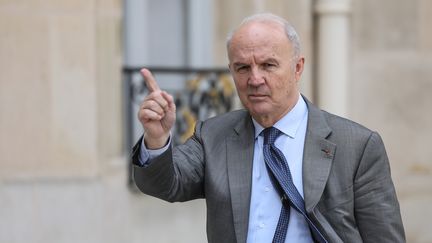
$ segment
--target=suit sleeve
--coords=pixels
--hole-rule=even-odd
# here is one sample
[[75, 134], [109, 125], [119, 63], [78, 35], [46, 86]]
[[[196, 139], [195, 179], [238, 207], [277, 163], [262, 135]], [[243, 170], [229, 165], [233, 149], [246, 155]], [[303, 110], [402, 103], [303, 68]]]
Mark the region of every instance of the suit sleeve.
[[140, 140], [133, 149], [132, 155], [133, 171], [134, 180], [138, 188], [144, 193], [170, 202], [185, 201], [204, 197], [203, 181], [204, 179], [204, 153], [200, 134], [202, 123], [198, 123], [195, 128], [195, 132], [192, 137], [187, 140], [185, 144], [175, 147], [171, 147], [159, 156], [150, 160], [147, 166], [143, 167], [139, 165], [139, 157], [141, 142]]
[[389, 162], [381, 137], [376, 133], [372, 133], [366, 145], [358, 168], [356, 174], [354, 184], [354, 194], [355, 216], [359, 230], [364, 242], [378, 242], [382, 243], [387, 242], [405, 242], [405, 236], [398, 202], [395, 190], [391, 177]]

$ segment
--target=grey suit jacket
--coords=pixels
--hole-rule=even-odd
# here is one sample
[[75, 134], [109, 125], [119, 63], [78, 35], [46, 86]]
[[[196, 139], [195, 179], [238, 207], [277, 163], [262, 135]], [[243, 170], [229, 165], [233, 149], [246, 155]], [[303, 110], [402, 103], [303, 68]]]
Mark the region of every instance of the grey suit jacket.
[[[303, 187], [306, 210], [311, 219], [319, 228], [329, 242], [372, 242], [376, 243], [391, 242], [406, 242], [398, 202], [390, 173], [389, 163], [383, 143], [379, 135], [356, 123], [320, 110], [307, 101], [309, 116], [304, 148], [303, 169]], [[241, 110], [222, 115], [197, 124], [194, 135], [182, 145], [169, 149], [160, 156], [152, 160], [147, 167], [138, 167], [138, 158], [141, 141], [133, 148], [134, 177], [136, 184], [142, 192], [170, 202], [184, 201], [205, 197], [207, 208], [207, 234], [208, 242], [221, 243], [235, 242], [240, 243], [246, 242], [249, 217], [249, 207], [251, 195], [252, 167], [254, 144], [254, 129], [249, 112]]]

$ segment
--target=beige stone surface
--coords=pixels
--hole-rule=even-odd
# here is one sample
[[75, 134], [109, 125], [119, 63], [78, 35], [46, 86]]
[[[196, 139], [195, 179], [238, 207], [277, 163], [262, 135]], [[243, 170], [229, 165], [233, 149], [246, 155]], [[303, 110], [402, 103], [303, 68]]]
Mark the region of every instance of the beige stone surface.
[[100, 171], [100, 165], [105, 166], [119, 157], [123, 156], [121, 90], [121, 1], [0, 1], [0, 62], [1, 66], [0, 129], [1, 136], [0, 159], [2, 166], [0, 178], [31, 180], [36, 178], [95, 177]]
[[[42, 33], [46, 33], [48, 29], [45, 19], [38, 17], [29, 17], [26, 21], [22, 17], [2, 12], [0, 15], [0, 63], [1, 67], [0, 78], [0, 105], [1, 109], [0, 120], [0, 152], [2, 168], [0, 174], [7, 174], [11, 173], [10, 168], [15, 167], [22, 170], [26, 166], [23, 162], [28, 161], [34, 156], [45, 156], [48, 149], [48, 141], [45, 135], [48, 129], [42, 124], [49, 124], [49, 114], [46, 108], [50, 106], [51, 100], [49, 96], [44, 96], [38, 95], [45, 90], [49, 90], [49, 83], [47, 82], [48, 72], [48, 62], [45, 53], [48, 49], [47, 42], [47, 37]], [[34, 43], [38, 43], [40, 46], [35, 52], [27, 42], [31, 39]], [[33, 141], [33, 146], [29, 146], [28, 153], [21, 153], [23, 146], [28, 144]], [[33, 28], [30, 31], [27, 27], [30, 20], [33, 24]], [[36, 169], [36, 164], [30, 162], [26, 165]], [[16, 157], [21, 154], [22, 162], [16, 162]], [[9, 23], [15, 23], [11, 26]]]
[[108, 176], [85, 180], [65, 180], [29, 181], [14, 183], [0, 183], [0, 208], [0, 242], [15, 243], [23, 243], [27, 242], [38, 243], [115, 243], [121, 242], [134, 243], [150, 242], [167, 243], [176, 243], [180, 242], [199, 243], [206, 242], [205, 227], [205, 204], [203, 200], [172, 204], [141, 194], [133, 194], [126, 188], [124, 171], [118, 171]]
[[418, 8], [419, 16], [419, 50], [428, 52], [428, 53], [432, 52], [432, 33], [431, 29], [432, 17], [432, 1], [428, 0], [420, 0], [420, 1], [417, 7]]
[[391, 49], [398, 50], [402, 49], [407, 50], [411, 50], [416, 48], [418, 41], [419, 26], [418, 21], [419, 16], [418, 12], [419, 0], [383, 0], [379, 1], [369, 0], [353, 0], [354, 9], [353, 22], [355, 31], [354, 41], [358, 47], [364, 50], [374, 50]]
[[[429, 208], [432, 201], [432, 154], [430, 138], [432, 131], [432, 117], [429, 111], [432, 104], [432, 87], [431, 76], [432, 56], [424, 44], [431, 31], [425, 29], [416, 11], [420, 5], [410, 2], [413, 6], [400, 5], [390, 6], [388, 11], [393, 13], [383, 13], [384, 17], [391, 15], [390, 20], [386, 20], [388, 25], [393, 20], [392, 26], [384, 25], [377, 27], [376, 19], [366, 17], [370, 15], [380, 16], [381, 12], [376, 10], [375, 6], [363, 7], [363, 13], [369, 13], [364, 17], [357, 7], [354, 18], [357, 21], [353, 29], [353, 35], [359, 38], [354, 40], [353, 61], [353, 66], [351, 75], [350, 102], [351, 109], [350, 116], [357, 121], [380, 133], [384, 140], [392, 169], [393, 178], [398, 194], [403, 219], [408, 242], [432, 242], [432, 236], [428, 220], [432, 216]], [[368, 28], [377, 28], [372, 36], [364, 36], [362, 31]], [[405, 20], [409, 25], [398, 25]], [[403, 33], [396, 38], [395, 32]], [[399, 14], [406, 6], [406, 12]]]
[[414, 164], [432, 167], [432, 152], [429, 148], [431, 144], [429, 140], [432, 133], [432, 117], [428, 112], [432, 104], [432, 97], [430, 93], [432, 89], [432, 81], [430, 83], [432, 59], [426, 58], [410, 53], [373, 53], [356, 56], [355, 67], [353, 71], [351, 88], [352, 100], [352, 116], [370, 127], [381, 132], [386, 142], [388, 151], [395, 165], [403, 171], [409, 171]]
[[[44, 161], [48, 160], [50, 148], [49, 126], [51, 125], [50, 112], [52, 101], [50, 96], [49, 67], [49, 61], [47, 55], [49, 48], [49, 38], [47, 34], [49, 29], [48, 20], [41, 16], [23, 16], [11, 14], [0, 10], [0, 64], [1, 68], [0, 75], [0, 146], [1, 176], [12, 175], [16, 172], [31, 171], [35, 173], [39, 173], [38, 162], [34, 158]], [[23, 152], [24, 147], [28, 148]]]
[[[49, 0], [0, 0], [0, 4], [1, 8], [11, 10], [20, 10], [35, 14], [47, 13], [54, 14], [58, 14], [82, 12], [84, 11], [88, 12], [94, 9], [95, 0], [67, 0], [63, 1]], [[107, 0], [107, 2], [112, 2], [116, 0]]]
[[88, 23], [92, 23], [92, 16], [83, 15], [85, 16], [58, 16], [52, 17], [52, 31], [51, 38], [52, 42], [51, 59], [51, 83], [53, 101], [53, 105], [51, 113], [53, 123], [51, 128], [54, 142], [53, 157], [56, 165], [63, 163], [65, 164], [59, 167], [73, 165], [79, 174], [85, 174], [89, 173], [91, 175], [96, 173], [97, 140], [96, 133], [96, 110], [97, 100], [96, 91], [95, 58], [94, 44], [95, 42], [95, 32], [94, 25]]
[[121, 70], [122, 62], [122, 51], [121, 47], [122, 43], [121, 9], [119, 5], [119, 1], [98, 1], [97, 9], [98, 13], [96, 19], [95, 27], [96, 35], [95, 45], [96, 49], [96, 77], [97, 117], [97, 147], [99, 164], [101, 169], [110, 167], [110, 161], [123, 155], [125, 149], [124, 146], [125, 142], [123, 133], [124, 129], [125, 114], [123, 105], [123, 91]]

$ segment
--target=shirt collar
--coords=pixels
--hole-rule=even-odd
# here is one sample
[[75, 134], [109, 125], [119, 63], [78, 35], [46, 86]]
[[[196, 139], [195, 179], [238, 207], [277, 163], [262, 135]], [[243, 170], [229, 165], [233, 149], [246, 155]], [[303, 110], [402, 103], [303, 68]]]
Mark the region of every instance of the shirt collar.
[[[299, 94], [299, 98], [296, 104], [290, 111], [272, 126], [276, 128], [285, 134], [292, 138], [295, 138], [297, 132], [308, 111], [307, 106], [302, 96]], [[255, 140], [259, 136], [264, 129], [253, 117], [252, 119], [255, 130]]]

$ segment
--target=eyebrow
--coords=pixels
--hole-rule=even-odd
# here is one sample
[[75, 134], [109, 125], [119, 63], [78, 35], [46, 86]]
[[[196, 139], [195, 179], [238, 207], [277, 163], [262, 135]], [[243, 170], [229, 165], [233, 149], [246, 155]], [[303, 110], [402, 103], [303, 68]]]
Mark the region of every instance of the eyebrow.
[[279, 63], [279, 61], [275, 58], [266, 58], [268, 59], [264, 59], [263, 63], [264, 61], [264, 63], [271, 62]]
[[[274, 63], [279, 63], [278, 59], [270, 57], [271, 58], [267, 58], [265, 59], [260, 63], [269, 63], [267, 62]], [[243, 62], [234, 62], [232, 65], [235, 67], [249, 65], [251, 65]]]

